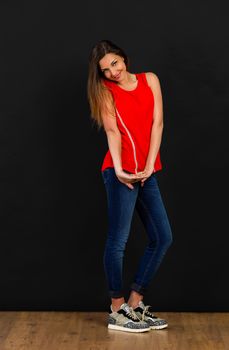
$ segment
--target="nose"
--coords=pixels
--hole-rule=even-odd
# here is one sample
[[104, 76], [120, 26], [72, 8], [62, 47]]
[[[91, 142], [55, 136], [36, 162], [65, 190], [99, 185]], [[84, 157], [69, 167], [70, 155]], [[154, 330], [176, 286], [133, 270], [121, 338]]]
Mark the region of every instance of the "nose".
[[117, 74], [116, 70], [112, 69], [111, 68], [111, 73], [112, 77], [115, 77]]

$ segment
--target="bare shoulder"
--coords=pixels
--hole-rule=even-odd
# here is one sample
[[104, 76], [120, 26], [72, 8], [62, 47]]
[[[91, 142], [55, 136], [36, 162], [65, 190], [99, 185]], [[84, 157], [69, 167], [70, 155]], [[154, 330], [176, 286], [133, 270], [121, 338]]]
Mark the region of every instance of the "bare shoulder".
[[160, 87], [160, 84], [158, 76], [155, 73], [151, 72], [146, 72], [145, 75], [146, 73], [146, 78], [149, 86], [150, 86], [155, 89], [158, 87]]

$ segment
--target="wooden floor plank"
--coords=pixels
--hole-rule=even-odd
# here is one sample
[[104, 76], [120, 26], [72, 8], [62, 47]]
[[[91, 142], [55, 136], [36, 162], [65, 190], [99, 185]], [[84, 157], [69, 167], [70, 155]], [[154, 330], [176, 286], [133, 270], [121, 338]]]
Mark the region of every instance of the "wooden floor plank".
[[0, 311], [0, 350], [100, 350], [137, 350], [147, 348], [158, 350], [229, 350], [229, 313], [215, 313], [167, 312], [156, 313], [159, 317], [164, 318], [168, 321], [169, 327], [162, 330], [153, 330], [141, 334], [124, 332], [107, 329], [107, 314], [103, 312], [59, 312], [53, 311], [49, 312], [5, 311]]

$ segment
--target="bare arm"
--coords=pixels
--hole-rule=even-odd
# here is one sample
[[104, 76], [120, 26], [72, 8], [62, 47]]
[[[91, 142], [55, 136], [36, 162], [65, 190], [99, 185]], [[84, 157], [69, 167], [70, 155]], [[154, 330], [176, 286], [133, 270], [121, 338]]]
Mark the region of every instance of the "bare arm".
[[108, 105], [105, 105], [102, 112], [102, 116], [104, 129], [106, 133], [109, 148], [112, 158], [114, 166], [115, 172], [117, 173], [121, 171], [122, 170], [121, 151], [121, 134], [118, 128], [116, 119], [115, 115], [115, 111], [113, 111], [111, 107], [109, 108], [108, 109]]
[[103, 126], [106, 133], [110, 152], [112, 157], [113, 162], [116, 175], [121, 182], [131, 189], [134, 188], [131, 182], [135, 182], [140, 180], [144, 175], [138, 174], [129, 174], [123, 171], [122, 167], [121, 150], [121, 134], [118, 128], [115, 113], [109, 105], [105, 104], [103, 105], [102, 112]]
[[153, 173], [155, 160], [160, 147], [162, 137], [163, 127], [163, 105], [162, 96], [159, 79], [158, 78], [155, 73], [149, 72], [147, 74], [147, 80], [149, 85], [153, 92], [154, 96], [155, 103], [154, 106], [153, 123], [151, 131], [150, 148], [149, 150], [145, 168], [146, 170], [150, 170], [148, 171]]
[[115, 172], [117, 173], [122, 170], [121, 155], [121, 135], [119, 131], [117, 132], [113, 130], [109, 130], [105, 133], [107, 133], [107, 137], [109, 148], [112, 158], [114, 166]]

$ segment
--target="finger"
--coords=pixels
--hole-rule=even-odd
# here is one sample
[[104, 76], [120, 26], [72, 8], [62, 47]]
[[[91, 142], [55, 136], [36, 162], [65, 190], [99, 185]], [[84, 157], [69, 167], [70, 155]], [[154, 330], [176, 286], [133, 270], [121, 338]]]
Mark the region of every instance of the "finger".
[[132, 177], [139, 177], [144, 175], [141, 171], [140, 173], [134, 174], [132, 174]]
[[128, 187], [131, 189], [135, 188], [129, 183], [126, 184], [127, 186]]
[[143, 175], [136, 174], [132, 174], [131, 177], [132, 179], [136, 179], [142, 176]]

